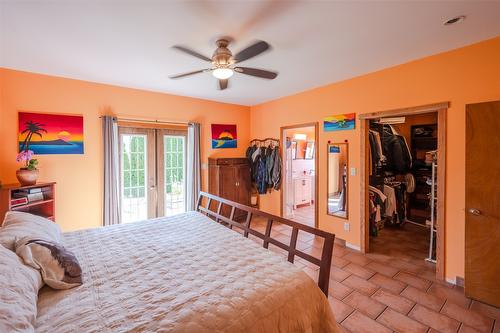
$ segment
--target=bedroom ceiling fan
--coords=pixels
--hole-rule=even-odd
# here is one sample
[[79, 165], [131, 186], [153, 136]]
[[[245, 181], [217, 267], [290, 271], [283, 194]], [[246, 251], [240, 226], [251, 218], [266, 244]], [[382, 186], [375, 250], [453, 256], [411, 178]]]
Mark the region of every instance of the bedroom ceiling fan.
[[203, 60], [211, 62], [212, 67], [210, 68], [170, 76], [170, 79], [177, 79], [196, 74], [207, 72], [211, 72], [214, 77], [218, 79], [220, 91], [228, 88], [228, 80], [235, 72], [266, 79], [275, 79], [279, 75], [275, 72], [255, 68], [235, 66], [235, 64], [245, 61], [262, 53], [270, 48], [269, 44], [264, 41], [259, 41], [242, 50], [233, 56], [232, 52], [228, 48], [229, 40], [223, 38], [216, 41], [217, 48], [211, 58], [209, 58], [197, 52], [183, 46], [175, 45], [173, 48]]

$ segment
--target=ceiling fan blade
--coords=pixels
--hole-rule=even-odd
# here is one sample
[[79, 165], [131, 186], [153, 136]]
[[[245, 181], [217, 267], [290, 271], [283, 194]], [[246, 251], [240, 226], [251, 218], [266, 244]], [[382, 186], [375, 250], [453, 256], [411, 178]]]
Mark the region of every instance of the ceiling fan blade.
[[235, 67], [234, 69], [236, 72], [244, 74], [258, 77], [266, 79], [274, 79], [277, 77], [278, 73], [260, 69], [245, 67]]
[[270, 46], [267, 42], [263, 41], [259, 41], [237, 53], [233, 58], [235, 62], [236, 63], [244, 61], [256, 56], [269, 49], [271, 47]]
[[201, 70], [190, 72], [174, 75], [173, 76], [169, 76], [170, 79], [176, 79], [192, 75], [202, 73], [206, 71], [208, 71], [211, 69], [204, 69], [202, 70]]
[[198, 58], [209, 62], [213, 62], [211, 61], [213, 60], [195, 51], [185, 47], [177, 45], [176, 44], [173, 48]]
[[219, 86], [220, 90], [223, 90], [227, 88], [228, 86], [228, 79], [219, 79]]

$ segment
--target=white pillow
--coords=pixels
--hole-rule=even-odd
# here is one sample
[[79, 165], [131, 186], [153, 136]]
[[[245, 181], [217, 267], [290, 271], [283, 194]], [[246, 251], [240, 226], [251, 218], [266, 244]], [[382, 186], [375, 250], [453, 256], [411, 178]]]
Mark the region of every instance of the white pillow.
[[34, 332], [34, 325], [37, 314], [37, 306], [38, 292], [42, 284], [41, 274], [36, 270], [23, 264], [20, 258], [12, 251], [0, 246], [0, 332]]
[[16, 240], [25, 237], [29, 237], [33, 239], [43, 239], [48, 241], [52, 241], [56, 243], [61, 243], [61, 230], [57, 224], [43, 217], [23, 212], [10, 211], [6, 213], [4, 220], [3, 225], [0, 229], [0, 245], [2, 245], [6, 248], [13, 251], [15, 250], [15, 244]]

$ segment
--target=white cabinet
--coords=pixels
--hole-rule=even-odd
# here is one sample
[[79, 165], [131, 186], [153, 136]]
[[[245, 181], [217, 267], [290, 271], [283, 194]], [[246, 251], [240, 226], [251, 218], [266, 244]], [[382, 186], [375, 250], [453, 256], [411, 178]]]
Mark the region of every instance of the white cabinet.
[[296, 209], [298, 205], [302, 205], [305, 204], [310, 205], [312, 200], [312, 182], [311, 177], [302, 177], [293, 179], [294, 199], [294, 209]]

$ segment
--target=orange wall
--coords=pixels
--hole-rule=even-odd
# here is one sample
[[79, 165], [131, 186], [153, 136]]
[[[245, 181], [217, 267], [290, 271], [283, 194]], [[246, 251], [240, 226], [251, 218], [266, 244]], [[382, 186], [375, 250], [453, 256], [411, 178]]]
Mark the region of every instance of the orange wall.
[[[15, 170], [20, 166], [14, 161], [16, 152], [17, 111], [21, 110], [84, 115], [85, 137], [85, 155], [50, 155], [40, 156], [41, 179], [58, 181], [57, 219], [65, 231], [101, 225], [102, 159], [101, 134], [99, 115], [109, 113], [124, 117], [134, 117], [164, 120], [190, 120], [202, 123], [202, 160], [205, 164], [208, 156], [243, 156], [249, 138], [279, 137], [279, 127], [316, 121], [320, 123], [325, 116], [341, 113], [363, 113], [447, 101], [451, 102], [447, 122], [446, 242], [446, 277], [464, 276], [464, 254], [465, 104], [500, 99], [500, 37], [481, 43], [312, 90], [259, 105], [250, 108], [183, 97], [8, 70], [0, 68], [0, 178], [3, 183], [15, 182]], [[325, 133], [320, 129], [319, 142], [319, 205], [320, 227], [333, 232], [353, 245], [360, 246], [360, 198], [359, 194], [360, 134], [358, 126], [355, 130]], [[326, 215], [326, 145], [328, 141], [340, 142], [349, 140], [350, 166], [357, 168], [357, 176], [350, 176], [349, 193], [349, 220], [351, 227], [349, 232], [343, 231], [341, 219]], [[238, 125], [239, 148], [214, 151], [210, 149], [210, 125], [212, 123], [234, 123]], [[279, 214], [279, 193], [275, 191], [261, 197], [261, 209]], [[206, 169], [202, 183], [206, 184]]]
[[[209, 156], [223, 156], [228, 157], [243, 156], [249, 140], [249, 126], [250, 116], [248, 107], [214, 102], [191, 98], [131, 89], [10, 70], [0, 68], [0, 179], [4, 184], [16, 182], [15, 171], [20, 165], [15, 162], [17, 133], [17, 114], [18, 110], [65, 114], [84, 115], [84, 135], [85, 155], [39, 155], [40, 180], [53, 180], [57, 182], [57, 199], [56, 214], [57, 221], [65, 231], [100, 226], [102, 213], [102, 147], [100, 114], [113, 114], [119, 116], [146, 119], [194, 121], [202, 123], [202, 163], [206, 163]], [[238, 136], [238, 148], [211, 150], [210, 123], [237, 124]], [[203, 185], [207, 185], [207, 171], [203, 170]]]
[[[500, 37], [491, 40], [426, 58], [345, 81], [322, 87], [255, 106], [251, 108], [251, 137], [279, 137], [279, 127], [315, 121], [321, 122], [324, 117], [336, 114], [354, 112], [358, 114], [447, 101], [452, 102], [447, 117], [447, 139], [446, 228], [445, 233], [446, 251], [445, 272], [447, 278], [453, 279], [457, 276], [464, 277], [464, 232], [465, 172], [465, 104], [500, 99]], [[359, 175], [360, 157], [360, 130], [357, 122], [355, 130], [334, 132], [324, 132], [321, 128], [319, 138], [319, 169], [317, 173], [319, 177], [319, 211], [320, 227], [334, 233], [339, 237], [356, 246], [360, 246], [360, 179]], [[357, 168], [357, 176], [350, 176], [349, 191], [349, 220], [351, 227], [349, 233], [343, 230], [343, 220], [326, 214], [327, 177], [326, 172], [326, 145], [328, 141], [341, 142], [346, 139], [349, 143], [350, 166]], [[278, 191], [260, 197], [261, 209], [274, 213], [279, 213], [280, 197]]]

